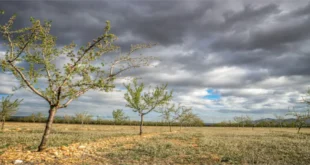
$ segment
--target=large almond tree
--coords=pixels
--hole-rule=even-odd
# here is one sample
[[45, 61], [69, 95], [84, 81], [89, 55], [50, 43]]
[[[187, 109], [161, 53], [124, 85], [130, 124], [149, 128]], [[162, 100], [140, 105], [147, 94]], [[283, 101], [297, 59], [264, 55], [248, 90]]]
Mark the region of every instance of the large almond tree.
[[[67, 107], [71, 102], [87, 92], [91, 90], [110, 91], [114, 87], [113, 82], [119, 74], [130, 69], [148, 65], [152, 57], [138, 56], [132, 56], [131, 54], [140, 49], [144, 48], [148, 48], [152, 46], [151, 44], [141, 44], [132, 46], [129, 52], [125, 54], [121, 54], [110, 61], [110, 65], [105, 65], [103, 58], [108, 53], [118, 51], [120, 48], [112, 43], [118, 38], [114, 34], [110, 33], [110, 23], [108, 20], [102, 34], [84, 46], [78, 48], [76, 44], [72, 43], [61, 48], [56, 43], [56, 37], [50, 34], [51, 22], [46, 21], [42, 23], [38, 20], [31, 18], [31, 26], [20, 29], [13, 29], [13, 24], [16, 17], [15, 15], [10, 18], [6, 24], [0, 26], [0, 31], [5, 41], [4, 45], [7, 49], [5, 59], [1, 59], [2, 67], [5, 71], [11, 71], [19, 81], [21, 86], [29, 90], [33, 93], [41, 97], [49, 106], [49, 113], [44, 132], [38, 151], [42, 151], [46, 148], [48, 139], [54, 118], [55, 114], [59, 109]], [[64, 64], [60, 67], [56, 64], [60, 62]]]

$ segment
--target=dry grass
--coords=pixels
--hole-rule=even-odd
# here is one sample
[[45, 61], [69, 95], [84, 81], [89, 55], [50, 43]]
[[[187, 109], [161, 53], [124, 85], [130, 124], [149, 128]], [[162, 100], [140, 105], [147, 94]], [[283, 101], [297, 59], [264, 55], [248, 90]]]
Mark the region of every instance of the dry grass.
[[[310, 129], [301, 129], [302, 134], [296, 134], [296, 129], [290, 128], [256, 128], [253, 130], [250, 128], [212, 128], [208, 127], [200, 128], [183, 128], [180, 132], [178, 127], [173, 128], [174, 132], [170, 133], [168, 127], [145, 127], [145, 135], [141, 137], [137, 135], [138, 131], [138, 127], [134, 126], [117, 126], [75, 125], [55, 124], [54, 129], [49, 141], [50, 149], [42, 153], [35, 152], [44, 128], [44, 124], [20, 123], [8, 123], [6, 132], [0, 133], [0, 164], [11, 164], [13, 160], [20, 159], [24, 160], [24, 164], [37, 164], [41, 163], [46, 164], [277, 164], [281, 165], [290, 164], [310, 164]], [[84, 149], [79, 149], [80, 144], [87, 147]]]

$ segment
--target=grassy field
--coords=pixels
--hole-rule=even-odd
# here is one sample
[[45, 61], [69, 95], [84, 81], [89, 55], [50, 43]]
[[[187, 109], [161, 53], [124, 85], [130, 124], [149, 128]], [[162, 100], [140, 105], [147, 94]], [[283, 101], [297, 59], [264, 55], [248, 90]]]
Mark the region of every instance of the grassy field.
[[310, 129], [302, 129], [300, 134], [296, 134], [296, 129], [292, 128], [253, 128], [231, 128], [209, 127], [183, 128], [173, 127], [173, 132], [169, 132], [168, 127], [144, 127], [145, 133], [141, 138], [138, 134], [138, 127], [134, 126], [121, 126], [75, 125], [55, 124], [49, 143], [50, 148], [43, 152], [36, 152], [36, 148], [40, 141], [44, 126], [43, 124], [24, 123], [7, 123], [5, 131], [0, 133], [0, 164], [12, 164], [16, 159], [23, 160], [23, 164], [117, 164], [277, 164], [281, 165], [290, 164], [310, 164]]

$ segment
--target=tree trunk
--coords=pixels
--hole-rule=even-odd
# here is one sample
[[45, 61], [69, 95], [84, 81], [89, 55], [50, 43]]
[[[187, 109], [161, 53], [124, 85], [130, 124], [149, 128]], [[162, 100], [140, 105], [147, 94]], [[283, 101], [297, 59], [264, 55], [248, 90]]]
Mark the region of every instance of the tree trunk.
[[300, 125], [298, 128], [297, 134], [298, 133], [299, 134], [301, 127]]
[[140, 128], [140, 135], [142, 135], [143, 131], [143, 116], [145, 115], [141, 114]]
[[2, 125], [1, 130], [4, 130], [5, 118], [4, 116], [2, 119]]
[[49, 111], [49, 115], [47, 120], [45, 128], [44, 133], [42, 137], [41, 142], [38, 148], [38, 151], [42, 151], [47, 148], [46, 147], [47, 142], [52, 126], [55, 114], [56, 114], [57, 108], [53, 106], [51, 106]]
[[172, 132], [171, 125], [170, 121], [169, 124], [170, 132]]

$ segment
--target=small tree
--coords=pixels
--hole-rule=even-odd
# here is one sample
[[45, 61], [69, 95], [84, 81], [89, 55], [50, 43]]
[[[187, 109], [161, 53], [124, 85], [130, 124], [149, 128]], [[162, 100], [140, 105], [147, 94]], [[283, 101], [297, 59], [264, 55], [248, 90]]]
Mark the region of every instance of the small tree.
[[251, 119], [253, 118], [247, 115], [246, 116], [242, 116], [243, 122], [243, 124], [244, 122], [246, 126], [252, 127], [252, 130], [254, 130], [254, 126], [255, 128], [258, 124], [258, 121], [256, 121], [253, 119]]
[[249, 126], [254, 126], [252, 125], [253, 121], [252, 123], [252, 118], [250, 116], [246, 115], [247, 116], [242, 116], [244, 125]]
[[72, 116], [70, 116], [66, 114], [63, 116], [64, 121], [68, 124], [70, 124], [70, 123], [72, 120]]
[[128, 118], [128, 116], [126, 116], [122, 109], [116, 109], [118, 110], [113, 110], [112, 115], [114, 120], [114, 124], [123, 122], [127, 120]]
[[96, 123], [100, 125], [101, 123], [102, 125], [103, 120], [101, 116], [100, 118], [99, 114], [96, 118]]
[[89, 124], [92, 123], [93, 120], [92, 119], [93, 116], [91, 115], [87, 115], [85, 119], [85, 124]]
[[238, 126], [238, 128], [243, 121], [243, 118], [238, 116], [236, 116], [232, 119], [237, 123]]
[[83, 125], [83, 124], [88, 122], [92, 117], [93, 116], [87, 113], [89, 112], [83, 112], [81, 113], [76, 113], [75, 115], [75, 119]]
[[234, 117], [234, 120], [238, 125], [239, 128], [240, 124], [242, 124], [242, 128], [243, 127], [247, 125], [251, 125], [252, 124], [252, 120], [251, 117], [250, 117], [247, 115], [243, 116], [238, 116]]
[[0, 110], [1, 110], [0, 113], [0, 119], [2, 122], [1, 130], [3, 130], [4, 129], [5, 121], [9, 118], [14, 114], [17, 112], [19, 106], [22, 101], [22, 100], [17, 99], [13, 101], [11, 101], [11, 99], [12, 95], [10, 95], [6, 97], [2, 97], [1, 105]]
[[260, 123], [256, 120], [252, 120], [254, 119], [251, 120], [252, 130], [254, 130], [254, 126], [255, 127]]
[[274, 125], [274, 121], [270, 119], [263, 119], [262, 123], [264, 126], [265, 127], [272, 127]]
[[[158, 112], [162, 114], [161, 116], [164, 121], [168, 123], [169, 128], [170, 132], [172, 131], [171, 127], [171, 123], [175, 121], [177, 118], [177, 113], [181, 107], [179, 106], [174, 105], [176, 104], [172, 104], [170, 105], [164, 106], [163, 109], [159, 110]], [[157, 126], [157, 121], [156, 124]]]
[[37, 118], [35, 114], [33, 112], [29, 117], [33, 123], [35, 123]]
[[38, 113], [34, 114], [36, 113], [33, 113], [29, 116], [32, 122], [35, 123], [37, 120], [37, 122], [41, 122], [44, 121], [45, 117], [43, 114], [44, 113], [39, 112]]
[[280, 125], [281, 129], [283, 125], [284, 116], [279, 115], [275, 114], [274, 115], [276, 119], [276, 122]]
[[45, 119], [45, 117], [42, 112], [38, 112], [36, 115], [37, 121], [39, 122], [43, 122]]
[[299, 133], [301, 128], [305, 125], [306, 125], [306, 121], [310, 119], [310, 109], [304, 110], [306, 111], [299, 112], [295, 111], [293, 107], [293, 110], [288, 112], [287, 115], [294, 116], [295, 118], [295, 126], [296, 126], [298, 130], [297, 133]]
[[[106, 67], [105, 63], [100, 63], [103, 59], [104, 55], [110, 52], [118, 51], [119, 47], [113, 44], [117, 38], [114, 34], [110, 33], [110, 22], [107, 21], [102, 35], [87, 44], [78, 48], [76, 44], [72, 43], [60, 49], [56, 42], [56, 38], [50, 34], [51, 25], [50, 21], [41, 22], [32, 18], [30, 19], [32, 26], [20, 29], [14, 29], [13, 26], [16, 16], [14, 14], [5, 25], [0, 25], [0, 31], [5, 41], [2, 45], [8, 49], [5, 55], [5, 59], [0, 60], [3, 71], [11, 71], [17, 79], [22, 87], [29, 89], [48, 103], [49, 107], [49, 113], [45, 128], [38, 151], [45, 150], [53, 121], [56, 113], [59, 109], [67, 107], [71, 102], [87, 92], [91, 90], [110, 91], [114, 86], [114, 81], [121, 73], [130, 69], [148, 65], [152, 57], [132, 57], [131, 54], [143, 48], [149, 48], [153, 44], [143, 44], [133, 45], [127, 54], [123, 54], [111, 60], [111, 65]], [[56, 66], [57, 60], [64, 57], [70, 61], [59, 67]], [[23, 66], [18, 64], [23, 62]], [[39, 81], [41, 85], [36, 85]]]
[[177, 109], [176, 115], [176, 119], [179, 123], [180, 127], [180, 131], [184, 123], [186, 123], [189, 119], [191, 115], [190, 115], [192, 112], [192, 108], [187, 108], [189, 107], [182, 106], [182, 107]]
[[55, 116], [54, 121], [56, 123], [61, 123], [63, 121], [62, 117], [58, 116]]
[[198, 115], [191, 112], [191, 114], [190, 112], [187, 116], [187, 123], [191, 126], [203, 126], [204, 124], [203, 120], [198, 117]]
[[166, 104], [171, 100], [172, 96], [172, 91], [168, 92], [166, 89], [168, 84], [164, 85], [158, 86], [154, 89], [151, 89], [147, 92], [143, 93], [144, 87], [144, 83], [138, 84], [136, 80], [133, 80], [133, 86], [130, 84], [126, 85], [124, 84], [125, 88], [127, 89], [127, 93], [125, 93], [124, 97], [127, 102], [126, 106], [133, 109], [134, 112], [138, 112], [140, 116], [140, 135], [142, 135], [143, 130], [143, 117], [158, 107]]

